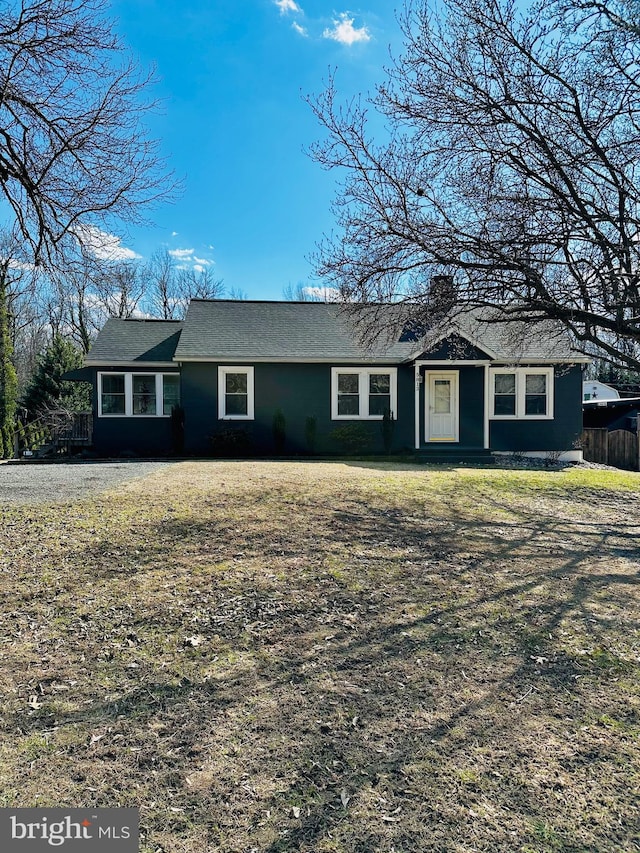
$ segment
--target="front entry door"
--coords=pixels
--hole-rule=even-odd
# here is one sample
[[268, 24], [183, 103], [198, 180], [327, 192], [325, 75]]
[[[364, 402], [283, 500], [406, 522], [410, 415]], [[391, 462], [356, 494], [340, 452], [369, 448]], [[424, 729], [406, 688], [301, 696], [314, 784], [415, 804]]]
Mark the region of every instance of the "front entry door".
[[427, 442], [444, 441], [458, 442], [459, 438], [458, 413], [458, 371], [448, 371], [444, 372], [426, 372], [426, 400], [425, 437]]

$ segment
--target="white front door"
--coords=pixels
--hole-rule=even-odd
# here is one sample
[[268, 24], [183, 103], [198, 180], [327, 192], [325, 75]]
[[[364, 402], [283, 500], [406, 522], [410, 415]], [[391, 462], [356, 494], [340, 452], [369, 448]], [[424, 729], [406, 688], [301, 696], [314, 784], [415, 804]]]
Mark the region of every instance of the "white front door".
[[459, 438], [458, 415], [458, 371], [434, 372], [427, 371], [425, 380], [426, 391], [425, 400], [426, 404], [425, 437], [427, 442], [444, 441], [450, 441], [457, 442]]

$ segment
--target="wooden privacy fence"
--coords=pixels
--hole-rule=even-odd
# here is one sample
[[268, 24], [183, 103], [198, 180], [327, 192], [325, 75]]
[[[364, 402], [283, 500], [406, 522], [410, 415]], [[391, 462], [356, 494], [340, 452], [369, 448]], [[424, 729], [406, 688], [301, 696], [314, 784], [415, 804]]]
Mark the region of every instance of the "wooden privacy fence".
[[640, 433], [623, 430], [609, 431], [605, 428], [589, 428], [583, 430], [582, 443], [584, 460], [635, 471], [640, 470]]

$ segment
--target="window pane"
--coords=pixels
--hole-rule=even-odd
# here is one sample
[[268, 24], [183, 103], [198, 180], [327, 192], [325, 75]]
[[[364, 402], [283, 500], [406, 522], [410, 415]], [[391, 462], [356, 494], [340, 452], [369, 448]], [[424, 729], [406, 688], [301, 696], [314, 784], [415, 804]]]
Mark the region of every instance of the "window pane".
[[355, 373], [343, 373], [338, 375], [338, 388], [337, 411], [337, 415], [360, 417], [359, 378], [359, 374]]
[[247, 394], [247, 373], [244, 372], [240, 373], [226, 373], [226, 384], [225, 386], [227, 394]]
[[516, 373], [500, 373], [494, 375], [494, 410], [493, 414], [499, 416], [516, 416]]
[[156, 385], [155, 376], [139, 375], [132, 376], [133, 394], [133, 415], [156, 415]]
[[494, 398], [494, 415], [515, 415], [516, 411], [515, 406], [515, 401], [516, 399], [514, 394], [509, 395], [505, 394], [503, 395], [496, 395]]
[[434, 380], [434, 412], [437, 414], [449, 414], [451, 411], [451, 384], [449, 380]]
[[531, 395], [527, 394], [525, 398], [525, 415], [547, 415], [547, 400], [546, 395]]
[[102, 414], [125, 414], [125, 399], [124, 394], [120, 395], [114, 394], [102, 394]]
[[512, 395], [515, 394], [516, 382], [516, 375], [511, 373], [509, 374], [495, 374], [495, 394], [508, 394]]
[[525, 386], [526, 390], [525, 397], [525, 415], [547, 415], [547, 377], [543, 374], [526, 374], [525, 379]]
[[359, 395], [339, 394], [338, 399], [338, 415], [359, 416]]
[[124, 394], [125, 388], [125, 382], [124, 375], [118, 374], [112, 375], [102, 375], [102, 390], [103, 394]]
[[170, 415], [174, 406], [179, 406], [180, 400], [180, 381], [178, 375], [165, 375], [163, 378], [163, 415]]
[[102, 414], [109, 415], [125, 415], [125, 377], [121, 374], [112, 374], [110, 375], [103, 375], [101, 381], [102, 385], [101, 404], [101, 408]]
[[338, 394], [353, 394], [357, 395], [359, 391], [359, 378], [358, 374], [338, 374]]
[[390, 394], [371, 394], [369, 397], [369, 414], [383, 416], [386, 412], [390, 413], [391, 409], [390, 402]]
[[227, 416], [236, 415], [248, 415], [247, 402], [247, 394], [225, 394], [225, 413]]
[[542, 374], [526, 374], [526, 394], [546, 394], [546, 376]]
[[385, 412], [391, 412], [391, 398], [390, 393], [391, 387], [390, 374], [387, 373], [369, 374], [369, 387], [368, 414], [371, 416], [384, 416]]
[[370, 394], [381, 394], [390, 395], [390, 374], [371, 374], [369, 378], [369, 386]]

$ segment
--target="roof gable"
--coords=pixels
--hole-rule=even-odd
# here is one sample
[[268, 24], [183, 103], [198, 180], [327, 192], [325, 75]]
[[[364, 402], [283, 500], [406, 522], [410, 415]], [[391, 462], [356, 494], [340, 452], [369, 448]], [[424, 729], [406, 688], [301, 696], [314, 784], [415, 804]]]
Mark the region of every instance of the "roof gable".
[[86, 365], [122, 364], [143, 363], [155, 364], [172, 363], [183, 326], [181, 321], [137, 319], [122, 319], [110, 318], [101, 330], [85, 360]]
[[426, 334], [423, 341], [424, 358], [433, 358], [433, 350], [444, 340], [456, 336], [467, 341], [478, 350], [486, 353], [490, 360], [507, 363], [545, 362], [566, 362], [589, 361], [586, 357], [574, 350], [570, 336], [566, 328], [558, 321], [543, 319], [536, 322], [510, 319], [498, 308], [471, 306], [463, 306], [452, 314], [443, 330], [436, 329]]
[[431, 347], [416, 356], [417, 360], [449, 360], [472, 361], [487, 361], [496, 360], [496, 354], [486, 348], [482, 350], [479, 345], [460, 334], [453, 332], [443, 333], [441, 337], [433, 342]]

